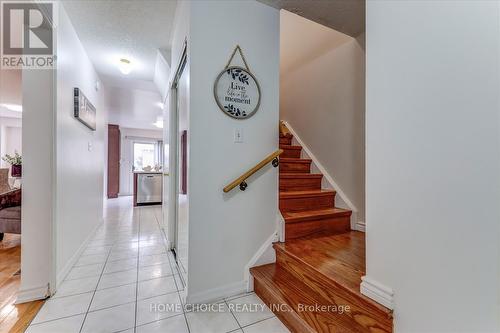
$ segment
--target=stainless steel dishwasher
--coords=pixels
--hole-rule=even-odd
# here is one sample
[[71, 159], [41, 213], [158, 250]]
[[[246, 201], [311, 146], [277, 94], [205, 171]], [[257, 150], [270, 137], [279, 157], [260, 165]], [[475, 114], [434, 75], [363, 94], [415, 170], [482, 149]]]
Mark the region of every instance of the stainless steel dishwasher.
[[162, 173], [139, 173], [137, 176], [137, 204], [143, 204], [162, 203]]

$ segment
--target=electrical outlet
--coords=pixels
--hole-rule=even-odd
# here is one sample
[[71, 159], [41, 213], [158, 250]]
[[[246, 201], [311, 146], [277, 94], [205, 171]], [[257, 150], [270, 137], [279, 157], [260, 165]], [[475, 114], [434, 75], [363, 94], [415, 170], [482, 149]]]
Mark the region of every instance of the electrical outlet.
[[237, 143], [243, 143], [243, 130], [238, 128], [234, 130], [234, 142]]
[[88, 151], [91, 152], [93, 148], [93, 146], [92, 142], [89, 141], [88, 144]]

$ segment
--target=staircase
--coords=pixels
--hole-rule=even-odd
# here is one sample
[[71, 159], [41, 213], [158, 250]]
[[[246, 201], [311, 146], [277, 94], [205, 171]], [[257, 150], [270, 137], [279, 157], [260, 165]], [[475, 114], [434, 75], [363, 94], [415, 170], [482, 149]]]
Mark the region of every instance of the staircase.
[[275, 243], [276, 263], [250, 268], [254, 279], [254, 290], [270, 307], [286, 326], [293, 332], [392, 332], [392, 312], [360, 293], [361, 276], [365, 275], [365, 242], [364, 233], [350, 230], [351, 211], [335, 207], [335, 191], [321, 188], [323, 175], [311, 173], [311, 160], [301, 158], [303, 147], [291, 144], [293, 137], [282, 123], [280, 127], [280, 148], [284, 150], [280, 158], [279, 195], [279, 207], [285, 222], [286, 243]]

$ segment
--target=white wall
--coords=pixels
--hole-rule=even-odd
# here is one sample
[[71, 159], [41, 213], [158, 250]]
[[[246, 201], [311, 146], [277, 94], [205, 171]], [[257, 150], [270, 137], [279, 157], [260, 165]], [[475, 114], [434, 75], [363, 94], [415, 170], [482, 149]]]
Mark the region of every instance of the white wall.
[[[0, 117], [0, 157], [4, 157], [6, 153], [7, 154], [13, 155], [16, 151], [20, 154], [22, 154], [22, 119], [20, 118]], [[0, 159], [0, 167], [5, 168], [11, 167], [8, 163]]]
[[[364, 103], [365, 53], [358, 40], [286, 11], [281, 11], [281, 56], [280, 119], [287, 121], [333, 179], [357, 211], [355, 222], [364, 221], [365, 191], [364, 170], [365, 164], [365, 108]], [[342, 206], [338, 195], [336, 205]]]
[[367, 277], [394, 290], [395, 332], [500, 332], [500, 238], [500, 133], [499, 120], [500, 58], [499, 1], [367, 1], [366, 213], [367, 227]]
[[22, 230], [21, 247], [21, 283], [17, 300], [19, 302], [44, 298], [48, 290], [48, 284], [54, 285], [55, 281], [54, 269], [55, 265], [52, 246], [54, 239], [53, 221], [55, 201], [55, 156], [54, 152], [55, 138], [55, 107], [53, 97], [55, 93], [54, 88], [54, 70], [24, 70], [22, 75], [23, 105], [22, 133], [23, 151]]
[[[57, 52], [58, 56], [57, 85], [57, 211], [56, 219], [57, 229], [57, 268], [58, 280], [63, 278], [72, 264], [81, 247], [102, 220], [103, 205], [104, 167], [105, 163], [104, 158], [105, 117], [106, 111], [103, 106], [103, 91], [96, 91], [96, 83], [99, 79], [62, 5], [59, 11], [59, 25], [57, 31]], [[73, 91], [74, 87], [79, 87], [97, 109], [97, 130], [93, 132], [73, 117]]]
[[[277, 170], [269, 165], [248, 181], [249, 187], [244, 193], [237, 188], [227, 195], [223, 195], [222, 188], [278, 148], [279, 88], [279, 11], [255, 1], [223, 1], [195, 1], [190, 3], [190, 68], [189, 87], [190, 91], [189, 110], [189, 169], [188, 173], [189, 213], [189, 252], [188, 301], [199, 301], [241, 291], [247, 286], [244, 280], [245, 266], [260, 247], [275, 230], [278, 208], [278, 191]], [[260, 84], [262, 95], [260, 108], [250, 119], [238, 120], [228, 117], [218, 108], [213, 96], [212, 87], [217, 76], [224, 67], [237, 43], [241, 46], [250, 68]], [[234, 131], [238, 127], [244, 132], [244, 143], [234, 144]], [[237, 56], [234, 63], [242, 65], [241, 59]], [[228, 20], [228, 15], [234, 15], [234, 21]]]
[[[157, 142], [158, 140], [162, 140], [162, 130], [152, 130], [129, 128], [120, 127], [121, 140], [120, 173], [120, 184], [119, 195], [124, 196], [129, 195], [133, 195], [133, 173], [132, 169], [133, 163], [133, 141], [146, 141]], [[145, 140], [140, 140], [141, 138]]]
[[[169, 177], [163, 177], [164, 181], [163, 185], [164, 193], [163, 207], [164, 221], [164, 225], [170, 247], [173, 247], [175, 228], [176, 203], [173, 199], [176, 195], [176, 187], [173, 180], [177, 177], [175, 167], [176, 159], [169, 156], [176, 156], [177, 132], [176, 126], [177, 120], [175, 112], [171, 112], [174, 108], [176, 101], [172, 96], [170, 90], [165, 103], [166, 106], [163, 111], [164, 127], [163, 135], [164, 139], [164, 143], [169, 145], [168, 158], [164, 167], [169, 170]], [[182, 1], [177, 3], [174, 21], [172, 39], [171, 68], [169, 84], [172, 83], [181, 59], [185, 43], [188, 43], [187, 52], [188, 54], [185, 72], [189, 73], [190, 61], [190, 22], [191, 18], [190, 13], [191, 1]], [[186, 94], [189, 96], [189, 83], [188, 81]]]

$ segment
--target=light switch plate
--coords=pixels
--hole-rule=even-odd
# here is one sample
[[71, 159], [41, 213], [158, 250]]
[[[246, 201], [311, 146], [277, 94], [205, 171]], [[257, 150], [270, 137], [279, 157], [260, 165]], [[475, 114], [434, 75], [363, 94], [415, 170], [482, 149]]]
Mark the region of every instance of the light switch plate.
[[237, 143], [243, 143], [243, 130], [239, 128], [238, 128], [234, 130], [234, 142]]

